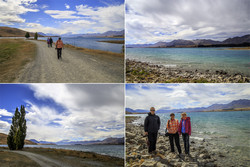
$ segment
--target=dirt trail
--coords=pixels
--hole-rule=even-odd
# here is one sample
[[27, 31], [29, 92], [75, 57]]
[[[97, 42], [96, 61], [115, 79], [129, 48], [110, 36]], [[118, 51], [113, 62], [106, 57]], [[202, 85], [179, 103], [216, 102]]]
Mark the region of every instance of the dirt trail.
[[[42, 167], [72, 167], [66, 164], [50, 158], [46, 157], [45, 156], [33, 153], [24, 151], [10, 151], [14, 153], [15, 153], [23, 155], [27, 157], [32, 160], [38, 164]], [[10, 152], [9, 150], [4, 150], [2, 151], [9, 152]]]
[[115, 57], [111, 59], [108, 59], [104, 57], [87, 55], [83, 53], [78, 50], [68, 48], [62, 49], [62, 59], [58, 60], [57, 57], [57, 53], [54, 47], [55, 46], [48, 48], [46, 42], [40, 41], [30, 40], [37, 45], [37, 55], [34, 61], [26, 65], [24, 69], [20, 73], [18, 77], [14, 82], [27, 83], [119, 83], [123, 82], [124, 70], [123, 58], [119, 57]]

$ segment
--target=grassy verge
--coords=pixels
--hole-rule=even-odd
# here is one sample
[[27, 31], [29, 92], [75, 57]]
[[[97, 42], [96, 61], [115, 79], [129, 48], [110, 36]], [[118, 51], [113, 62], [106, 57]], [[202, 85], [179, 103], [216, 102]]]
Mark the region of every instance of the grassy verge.
[[67, 44], [64, 46], [67, 48], [75, 49], [80, 51], [86, 54], [91, 55], [107, 56], [107, 55], [111, 56], [124, 57], [124, 54], [122, 53], [118, 53], [107, 51], [99, 50], [84, 48], [74, 46]]
[[21, 167], [40, 167], [40, 165], [39, 165], [33, 161], [26, 157], [26, 156], [11, 152], [0, 151], [0, 161], [1, 167], [18, 167], [16, 166]]
[[28, 62], [32, 61], [35, 57], [36, 49], [36, 45], [28, 41], [26, 41], [22, 39], [0, 39], [0, 82], [5, 83], [13, 82], [13, 81], [17, 76], [19, 72]]
[[103, 41], [97, 41], [100, 42], [112, 43], [119, 44], [124, 44], [124, 40], [105, 40]]
[[250, 50], [250, 47], [234, 47], [232, 48], [228, 48], [222, 50]]

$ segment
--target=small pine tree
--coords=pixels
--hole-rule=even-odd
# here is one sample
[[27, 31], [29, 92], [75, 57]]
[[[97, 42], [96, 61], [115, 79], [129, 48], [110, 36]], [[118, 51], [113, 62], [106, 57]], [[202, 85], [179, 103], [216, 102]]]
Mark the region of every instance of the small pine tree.
[[34, 39], [37, 40], [38, 38], [38, 33], [36, 32], [34, 36]]
[[25, 139], [26, 137], [26, 131], [27, 129], [25, 115], [25, 107], [22, 105], [19, 113], [18, 109], [17, 107], [14, 115], [12, 118], [12, 123], [7, 139], [7, 143], [10, 150], [19, 150], [23, 148]]
[[31, 37], [30, 36], [29, 32], [26, 32], [25, 37], [27, 38]]

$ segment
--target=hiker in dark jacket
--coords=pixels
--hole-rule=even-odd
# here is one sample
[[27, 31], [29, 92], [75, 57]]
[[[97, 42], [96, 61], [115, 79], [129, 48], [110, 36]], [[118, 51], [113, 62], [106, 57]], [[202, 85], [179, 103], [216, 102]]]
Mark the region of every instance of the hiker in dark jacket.
[[158, 131], [160, 128], [160, 118], [155, 113], [155, 108], [153, 107], [151, 107], [147, 117], [145, 119], [144, 123], [144, 127], [145, 135], [147, 135], [149, 143], [149, 147], [148, 151], [150, 154], [155, 153], [156, 148], [156, 144]]
[[47, 38], [47, 42], [49, 48], [50, 45], [50, 38]]
[[50, 47], [52, 47], [53, 41], [53, 40], [50, 36]]

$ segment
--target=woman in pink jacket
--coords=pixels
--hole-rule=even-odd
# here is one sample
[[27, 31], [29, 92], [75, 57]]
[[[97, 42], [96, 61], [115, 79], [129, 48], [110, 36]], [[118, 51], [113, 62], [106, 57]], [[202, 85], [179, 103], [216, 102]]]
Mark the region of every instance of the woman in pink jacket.
[[181, 133], [183, 138], [185, 150], [186, 155], [187, 154], [189, 154], [189, 150], [190, 146], [189, 143], [189, 137], [191, 134], [191, 124], [190, 117], [187, 117], [186, 113], [184, 112], [180, 115], [182, 116], [179, 126], [178, 131], [180, 135]]

